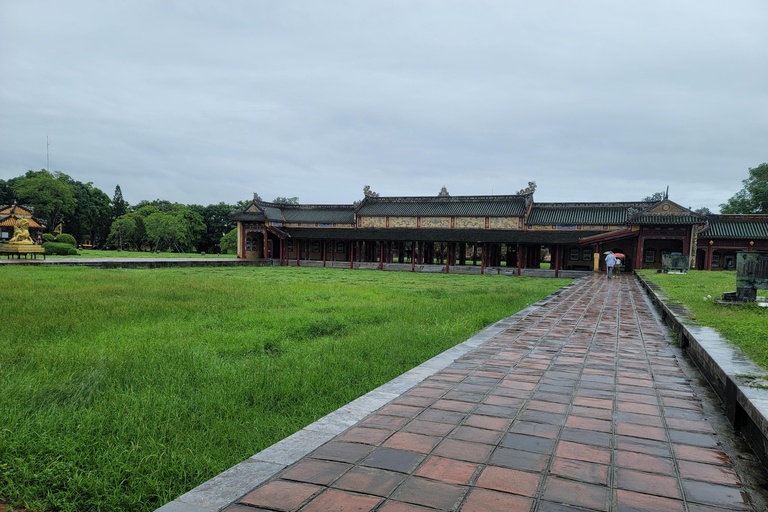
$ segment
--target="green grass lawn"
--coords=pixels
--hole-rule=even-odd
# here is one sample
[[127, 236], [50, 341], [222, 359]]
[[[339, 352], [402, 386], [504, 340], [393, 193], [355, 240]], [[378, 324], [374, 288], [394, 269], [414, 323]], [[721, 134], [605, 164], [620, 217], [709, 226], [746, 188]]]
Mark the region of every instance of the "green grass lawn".
[[[639, 271], [645, 278], [658, 284], [670, 298], [687, 306], [694, 314], [697, 321], [704, 325], [715, 328], [726, 338], [738, 346], [756, 363], [768, 369], [768, 308], [762, 308], [753, 304], [739, 307], [727, 307], [715, 305], [713, 299], [720, 299], [723, 292], [736, 291], [736, 271], [691, 271], [682, 275], [658, 274], [650, 270]], [[762, 290], [758, 295], [768, 295], [768, 291]]]
[[207, 254], [203, 255], [199, 253], [187, 253], [165, 252], [155, 253], [143, 251], [130, 251], [78, 249], [78, 255], [46, 255], [47, 258], [235, 258], [237, 254]]
[[465, 339], [492, 322], [512, 314], [569, 282], [565, 280], [491, 276], [467, 276], [277, 267], [268, 268], [118, 269], [0, 267], [6, 305], [0, 348], [0, 500], [37, 511], [152, 510], [352, 400]]

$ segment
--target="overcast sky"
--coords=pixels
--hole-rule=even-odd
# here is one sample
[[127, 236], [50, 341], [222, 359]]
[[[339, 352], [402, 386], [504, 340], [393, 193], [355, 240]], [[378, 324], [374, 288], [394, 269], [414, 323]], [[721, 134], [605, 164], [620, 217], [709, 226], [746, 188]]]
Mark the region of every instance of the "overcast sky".
[[434, 196], [445, 186], [452, 195], [512, 194], [534, 180], [539, 185], [534, 197], [537, 202], [634, 201], [669, 187], [670, 199], [687, 207], [708, 207], [714, 211], [740, 188], [750, 169], [768, 160], [768, 3], [764, 0], [563, 1], [337, 0], [307, 1], [78, 1], [0, 0], [0, 180], [46, 167], [46, 136], [49, 140], [50, 168], [95, 185], [111, 197], [118, 183], [129, 203], [158, 198], [189, 204], [233, 203], [259, 193], [263, 199], [298, 196], [301, 203], [349, 204], [362, 198], [365, 184], [383, 196]]

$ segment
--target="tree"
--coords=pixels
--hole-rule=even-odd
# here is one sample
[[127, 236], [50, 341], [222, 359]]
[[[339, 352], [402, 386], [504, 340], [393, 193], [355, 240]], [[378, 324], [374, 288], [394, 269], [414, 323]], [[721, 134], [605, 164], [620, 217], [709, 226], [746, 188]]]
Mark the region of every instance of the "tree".
[[112, 210], [112, 216], [113, 220], [118, 218], [127, 213], [128, 209], [128, 202], [124, 200], [121, 189], [119, 183], [115, 189], [111, 204]]
[[112, 223], [109, 238], [112, 240], [116, 240], [118, 245], [118, 249], [122, 251], [124, 240], [129, 240], [136, 230], [136, 222], [133, 218], [123, 215]]
[[744, 187], [732, 197], [724, 204], [720, 204], [721, 213], [726, 214], [768, 214], [768, 163], [763, 163], [756, 167], [749, 169], [749, 177], [742, 181]]
[[69, 183], [73, 190], [77, 201], [77, 207], [66, 223], [66, 230], [75, 237], [81, 243], [87, 235], [92, 244], [103, 241], [107, 238], [110, 229], [112, 210], [109, 197], [99, 189], [93, 186], [92, 182], [84, 183], [70, 179]]
[[65, 174], [58, 171], [51, 173], [44, 169], [40, 171], [29, 171], [23, 176], [16, 178], [13, 185], [13, 191], [18, 202], [34, 208], [35, 216], [44, 220], [49, 231], [53, 231], [58, 224], [63, 222], [67, 217], [74, 214], [77, 202], [73, 188], [69, 182], [71, 178]]
[[220, 239], [219, 244], [221, 252], [224, 254], [237, 251], [237, 228], [235, 227], [228, 232]]
[[[206, 226], [206, 230], [196, 245], [198, 250], [210, 253], [216, 252], [222, 237], [226, 234], [234, 227], [236, 227], [236, 223], [231, 220], [232, 211], [235, 206], [221, 202], [204, 207], [197, 205], [190, 205], [190, 209], [199, 213]], [[247, 206], [240, 209], [244, 210]]]
[[659, 202], [665, 199], [666, 195], [664, 191], [660, 191], [662, 192], [656, 192], [651, 195], [646, 197], [641, 200], [644, 202]]
[[155, 212], [144, 219], [144, 224], [146, 231], [148, 240], [151, 245], [151, 251], [167, 250], [176, 246], [184, 238], [184, 231], [179, 218], [172, 214], [160, 212]]
[[298, 205], [299, 203], [299, 198], [297, 197], [285, 198], [287, 197], [275, 197], [277, 198], [273, 199], [272, 203], [279, 204], [294, 205]]

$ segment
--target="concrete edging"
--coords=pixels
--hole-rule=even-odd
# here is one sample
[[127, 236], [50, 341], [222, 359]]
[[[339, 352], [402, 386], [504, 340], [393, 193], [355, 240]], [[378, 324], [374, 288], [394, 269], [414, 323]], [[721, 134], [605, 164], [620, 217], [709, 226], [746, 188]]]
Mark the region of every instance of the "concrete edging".
[[524, 309], [485, 328], [467, 340], [447, 350], [320, 419], [288, 437], [276, 443], [157, 509], [156, 512], [218, 512], [292, 464], [299, 460], [431, 376], [445, 368], [461, 357], [510, 327], [574, 285], [573, 283], [560, 289]]
[[636, 278], [649, 295], [665, 324], [676, 332], [678, 344], [685, 352], [704, 375], [722, 402], [725, 410], [725, 415], [734, 429], [742, 432], [753, 450], [764, 466], [768, 468], [768, 390], [753, 387], [749, 384], [756, 380], [768, 380], [768, 372], [757, 365], [741, 352], [739, 348], [723, 337], [713, 328], [696, 325], [688, 310], [681, 305], [668, 303], [668, 298], [656, 284], [635, 273]]

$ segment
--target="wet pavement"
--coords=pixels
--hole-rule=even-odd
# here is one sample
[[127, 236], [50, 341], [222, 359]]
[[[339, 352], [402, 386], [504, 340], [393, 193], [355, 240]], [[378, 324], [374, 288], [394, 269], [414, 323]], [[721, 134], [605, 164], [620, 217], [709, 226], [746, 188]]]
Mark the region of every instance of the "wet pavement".
[[602, 511], [718, 512], [737, 510], [757, 511], [738, 473], [711, 421], [712, 404], [702, 403], [699, 388], [687, 378], [665, 332], [632, 276], [609, 280], [595, 275], [578, 283], [370, 415], [225, 508], [228, 512], [283, 511], [370, 511], [395, 512], [440, 510], [569, 512]]

